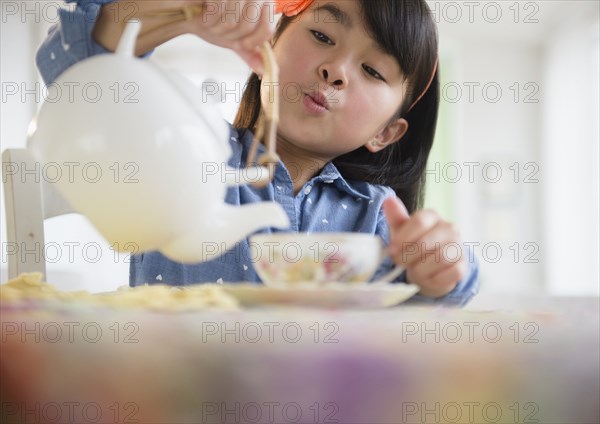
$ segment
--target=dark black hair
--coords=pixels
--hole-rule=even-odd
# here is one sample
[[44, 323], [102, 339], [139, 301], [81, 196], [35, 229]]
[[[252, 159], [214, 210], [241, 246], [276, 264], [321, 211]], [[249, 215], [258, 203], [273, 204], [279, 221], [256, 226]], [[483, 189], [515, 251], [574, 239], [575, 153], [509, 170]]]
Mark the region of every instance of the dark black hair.
[[[423, 206], [426, 164], [434, 139], [440, 99], [439, 65], [432, 77], [437, 62], [438, 48], [437, 31], [430, 9], [424, 0], [358, 0], [360, 4], [366, 29], [385, 52], [396, 58], [406, 80], [408, 90], [404, 100], [390, 120], [392, 122], [399, 118], [406, 118], [410, 127], [401, 140], [376, 153], [371, 153], [364, 146], [336, 158], [332, 161], [346, 179], [364, 181], [391, 187], [406, 206], [410, 213]], [[260, 112], [260, 81], [256, 74], [252, 74], [248, 81], [234, 125], [238, 128], [254, 128]], [[274, 38], [274, 42], [294, 19], [284, 16], [280, 21]], [[416, 99], [422, 95], [421, 99], [411, 108]]]

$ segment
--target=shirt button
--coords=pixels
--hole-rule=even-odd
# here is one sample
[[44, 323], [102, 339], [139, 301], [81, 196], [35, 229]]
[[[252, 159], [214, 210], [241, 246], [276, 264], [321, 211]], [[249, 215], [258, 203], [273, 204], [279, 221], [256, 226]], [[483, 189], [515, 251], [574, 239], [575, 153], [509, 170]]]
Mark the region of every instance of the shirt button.
[[304, 192], [305, 195], [307, 195], [311, 192], [312, 188], [312, 186], [308, 185], [310, 186], [305, 187]]

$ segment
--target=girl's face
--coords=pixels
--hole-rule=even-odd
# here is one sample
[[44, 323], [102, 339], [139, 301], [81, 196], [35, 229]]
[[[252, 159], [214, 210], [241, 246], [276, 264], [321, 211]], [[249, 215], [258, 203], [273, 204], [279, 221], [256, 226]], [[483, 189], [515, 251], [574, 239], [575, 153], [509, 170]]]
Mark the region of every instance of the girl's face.
[[395, 58], [382, 51], [365, 29], [357, 1], [333, 1], [317, 1], [285, 29], [273, 47], [280, 70], [280, 121], [278, 135], [280, 140], [319, 158], [329, 160], [354, 150], [363, 145], [375, 152], [398, 140], [409, 126], [403, 118], [389, 122], [401, 105], [406, 89], [405, 81]]

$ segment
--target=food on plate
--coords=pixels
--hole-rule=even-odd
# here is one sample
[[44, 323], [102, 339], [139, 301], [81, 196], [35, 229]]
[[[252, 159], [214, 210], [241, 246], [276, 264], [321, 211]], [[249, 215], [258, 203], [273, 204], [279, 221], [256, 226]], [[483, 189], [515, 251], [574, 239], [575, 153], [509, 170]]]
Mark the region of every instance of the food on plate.
[[94, 294], [84, 291], [64, 292], [43, 281], [42, 273], [24, 273], [18, 277], [0, 286], [0, 303], [11, 303], [31, 301], [38, 302], [58, 301], [70, 303], [97, 305], [120, 309], [146, 309], [162, 311], [179, 311], [212, 309], [233, 310], [238, 308], [238, 301], [228, 294], [218, 285], [206, 284], [182, 287], [174, 287], [162, 284], [139, 286], [134, 288], [124, 287], [113, 292]]

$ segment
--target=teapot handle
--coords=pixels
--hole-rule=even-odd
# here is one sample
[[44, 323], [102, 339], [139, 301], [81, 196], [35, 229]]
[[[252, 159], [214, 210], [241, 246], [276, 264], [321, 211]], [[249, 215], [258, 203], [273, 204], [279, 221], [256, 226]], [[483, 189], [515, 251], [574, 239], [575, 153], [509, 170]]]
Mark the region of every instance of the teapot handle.
[[119, 56], [131, 58], [134, 57], [137, 38], [141, 30], [141, 24], [140, 20], [135, 19], [128, 21], [115, 52]]
[[265, 71], [262, 78], [260, 95], [261, 99], [261, 113], [258, 120], [254, 137], [247, 160], [246, 167], [255, 164], [255, 158], [258, 147], [264, 136], [264, 144], [267, 151], [258, 158], [257, 164], [266, 167], [269, 173], [269, 177], [251, 184], [258, 188], [264, 187], [274, 178], [275, 168], [279, 164], [280, 159], [276, 152], [277, 132], [277, 126], [279, 122], [279, 97], [273, 89], [279, 86], [279, 69], [273, 51], [269, 42], [265, 42], [262, 47], [262, 55]]

